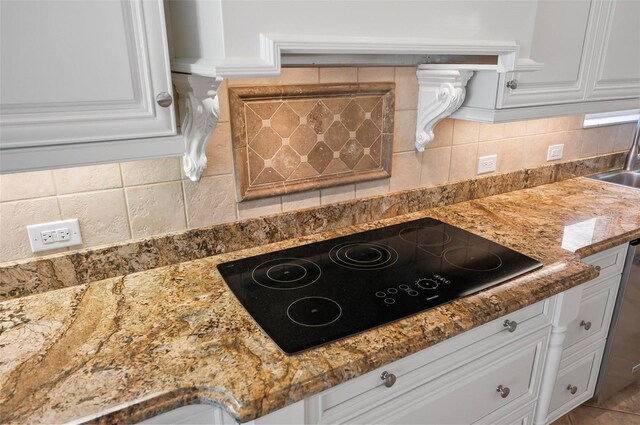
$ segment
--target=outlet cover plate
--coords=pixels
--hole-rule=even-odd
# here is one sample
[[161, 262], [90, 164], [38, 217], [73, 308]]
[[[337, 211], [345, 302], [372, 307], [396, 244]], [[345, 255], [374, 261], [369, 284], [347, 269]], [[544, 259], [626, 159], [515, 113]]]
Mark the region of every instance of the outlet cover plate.
[[563, 150], [564, 144], [558, 144], [556, 145], [549, 145], [548, 150], [547, 161], [559, 160], [562, 159], [563, 155]]
[[[82, 244], [82, 240], [79, 225], [78, 219], [70, 219], [66, 220], [30, 225], [26, 226], [32, 252], [39, 252], [58, 249]], [[46, 235], [51, 231], [54, 240], [45, 244], [42, 238], [43, 231]], [[66, 234], [68, 230], [68, 240]], [[65, 235], [61, 237], [58, 235]]]
[[497, 167], [497, 155], [489, 155], [478, 158], [477, 174], [483, 174], [492, 172], [496, 171]]

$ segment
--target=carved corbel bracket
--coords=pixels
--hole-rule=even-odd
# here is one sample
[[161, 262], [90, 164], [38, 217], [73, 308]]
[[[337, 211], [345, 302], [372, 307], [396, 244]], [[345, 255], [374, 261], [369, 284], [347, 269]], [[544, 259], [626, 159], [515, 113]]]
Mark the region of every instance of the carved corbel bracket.
[[178, 97], [179, 116], [183, 117], [181, 123], [181, 130], [185, 147], [185, 152], [183, 158], [183, 167], [185, 175], [192, 181], [198, 181], [207, 165], [207, 159], [205, 151], [208, 140], [219, 119], [219, 103], [217, 95], [217, 91], [223, 80], [220, 76], [215, 78], [181, 74], [173, 74], [172, 78]]
[[417, 151], [422, 152], [427, 144], [433, 140], [434, 136], [433, 130], [437, 123], [450, 115], [460, 107], [465, 99], [466, 89], [466, 84], [473, 74], [472, 70], [448, 69], [431, 69], [428, 65], [418, 67], [417, 74], [419, 88], [416, 135], [415, 147]]

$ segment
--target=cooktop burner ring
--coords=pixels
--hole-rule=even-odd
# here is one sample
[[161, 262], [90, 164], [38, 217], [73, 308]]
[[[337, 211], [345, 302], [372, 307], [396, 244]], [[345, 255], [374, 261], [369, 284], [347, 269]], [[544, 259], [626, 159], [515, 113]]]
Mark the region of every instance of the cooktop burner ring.
[[329, 251], [329, 257], [334, 263], [343, 267], [355, 270], [376, 270], [389, 267], [396, 263], [399, 257], [397, 251], [390, 246], [368, 241], [355, 241], [338, 244]]
[[342, 316], [342, 307], [335, 301], [326, 297], [311, 296], [298, 299], [291, 303], [287, 308], [287, 315], [290, 320], [299, 325], [309, 327], [320, 327], [329, 325], [337, 321]]
[[[452, 266], [459, 269], [476, 272], [489, 272], [500, 268], [503, 263], [502, 258], [498, 255], [486, 249], [474, 247], [465, 246], [463, 247], [456, 247], [446, 250], [443, 254], [443, 259]], [[467, 266], [463, 266], [458, 263], [464, 263]], [[478, 261], [477, 256], [482, 256]], [[455, 256], [461, 256], [461, 258], [455, 258]], [[474, 266], [477, 262], [478, 266], [474, 267]]]
[[[398, 235], [400, 239], [408, 243], [421, 247], [440, 246], [445, 245], [451, 241], [451, 236], [447, 233], [434, 227], [428, 226], [414, 226], [401, 229]], [[420, 235], [420, 240], [413, 240], [407, 235], [410, 233], [417, 233], [419, 232], [426, 233], [426, 235]]]
[[254, 268], [251, 275], [254, 282], [261, 286], [269, 289], [282, 290], [290, 290], [299, 289], [310, 285], [316, 282], [320, 278], [322, 273], [320, 267], [312, 261], [300, 258], [283, 257], [269, 260], [262, 263]]

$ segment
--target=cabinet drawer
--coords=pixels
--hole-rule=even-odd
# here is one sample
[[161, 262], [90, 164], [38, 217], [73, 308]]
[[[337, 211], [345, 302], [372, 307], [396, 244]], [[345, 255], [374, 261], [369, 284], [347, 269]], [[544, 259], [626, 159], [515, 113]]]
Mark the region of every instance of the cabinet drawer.
[[606, 338], [615, 302], [620, 276], [616, 275], [594, 285], [588, 286], [585, 290], [582, 298], [577, 318], [568, 325], [565, 339], [563, 356], [570, 355], [585, 346], [600, 339]]
[[[594, 391], [604, 347], [605, 340], [590, 345], [581, 351], [562, 360], [553, 391], [548, 413], [547, 422], [550, 422], [565, 414], [593, 396]], [[572, 394], [570, 388], [575, 386], [575, 393]]]
[[583, 259], [584, 263], [591, 265], [600, 269], [598, 278], [593, 282], [621, 273], [623, 269], [628, 247], [626, 244], [606, 250]]
[[[402, 378], [398, 378], [399, 391], [392, 391], [396, 388], [385, 388], [390, 395], [380, 399], [366, 399], [355, 405], [339, 407], [319, 420], [324, 423], [384, 423], [395, 424], [424, 423], [451, 424], [472, 423], [503, 408], [505, 413], [535, 400], [541, 367], [541, 356], [546, 346], [548, 329], [544, 328], [475, 361], [458, 368], [440, 378], [416, 387], [412, 386], [402, 387]], [[504, 389], [502, 396], [497, 389], [501, 384]]]
[[488, 416], [473, 424], [476, 425], [531, 425], [533, 422], [535, 411], [535, 403], [531, 403], [526, 405], [518, 407], [518, 408], [506, 414], [501, 410], [494, 414]]
[[[550, 301], [543, 301], [517, 311], [431, 347], [325, 391], [317, 396], [317, 409], [320, 416], [331, 414], [334, 409], [351, 410], [352, 406], [359, 404], [363, 399], [375, 402], [388, 396], [432, 381], [452, 370], [485, 355], [490, 350], [494, 350], [515, 341], [523, 335], [550, 323]], [[381, 377], [382, 371], [389, 371], [399, 379], [392, 389], [384, 387]], [[505, 320], [515, 321], [519, 324], [514, 332], [509, 332], [504, 325]]]

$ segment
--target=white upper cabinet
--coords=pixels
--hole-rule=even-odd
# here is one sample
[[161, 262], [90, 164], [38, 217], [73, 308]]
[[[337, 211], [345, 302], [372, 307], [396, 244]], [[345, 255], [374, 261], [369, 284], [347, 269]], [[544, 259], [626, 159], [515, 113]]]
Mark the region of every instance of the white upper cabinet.
[[[581, 101], [583, 99], [586, 87], [588, 57], [583, 53], [587, 51], [592, 38], [584, 38], [589, 26], [594, 17], [590, 12], [591, 6], [589, 1], [543, 1], [538, 3], [534, 32], [530, 54], [535, 61], [543, 64], [542, 69], [536, 71], [507, 73], [502, 80], [502, 99], [498, 98], [498, 107], [509, 107], [528, 106]], [[505, 83], [517, 84], [517, 88], [511, 89]]]
[[[163, 5], [161, 1], [142, 0], [64, 1], [34, 1], [4, 0], [0, 3], [1, 75], [0, 143], [1, 171], [10, 171], [155, 156], [180, 153], [182, 149], [179, 137], [165, 138], [176, 134], [174, 108], [171, 102], [172, 90]], [[157, 102], [164, 96], [166, 102]]]
[[601, 100], [640, 97], [640, 2], [636, 0], [612, 0], [607, 2], [599, 1], [594, 5], [598, 10], [599, 19], [595, 28], [594, 57], [591, 65], [586, 97], [589, 100]]

